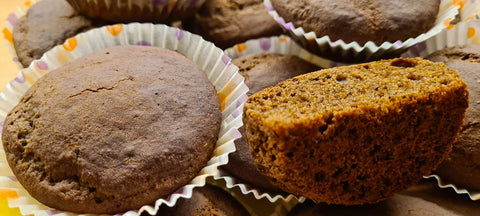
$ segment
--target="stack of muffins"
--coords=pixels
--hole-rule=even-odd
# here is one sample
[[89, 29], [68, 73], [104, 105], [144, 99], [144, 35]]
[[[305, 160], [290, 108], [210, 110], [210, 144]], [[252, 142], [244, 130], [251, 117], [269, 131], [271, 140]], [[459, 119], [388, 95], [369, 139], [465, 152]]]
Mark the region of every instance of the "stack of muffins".
[[[2, 140], [7, 162], [18, 180], [31, 196], [45, 205], [63, 211], [79, 213], [142, 215], [258, 215], [257, 205], [244, 202], [245, 197], [253, 201], [268, 198], [274, 205], [273, 215], [383, 215], [463, 215], [460, 211], [405, 193], [421, 181], [422, 177], [433, 174], [472, 191], [480, 191], [480, 171], [474, 159], [480, 154], [478, 70], [480, 47], [472, 45], [439, 50], [425, 58], [400, 58], [411, 45], [419, 44], [445, 29], [455, 17], [461, 25], [466, 18], [454, 12], [463, 7], [475, 7], [480, 3], [442, 0], [409, 1], [358, 1], [210, 0], [188, 1], [166, 0], [117, 1], [109, 0], [39, 0], [11, 28], [13, 46], [25, 75], [27, 70], [49, 70], [51, 56], [65, 62], [36, 81], [8, 113], [3, 123]], [[230, 142], [237, 151], [223, 153], [228, 159], [206, 186], [193, 188], [189, 196], [170, 202], [164, 201], [202, 175], [206, 167], [221, 160], [221, 144]], [[64, 55], [59, 51], [97, 45], [106, 47], [84, 56]], [[141, 36], [135, 42], [115, 36], [135, 31]], [[231, 78], [222, 74], [232, 65], [239, 67]], [[238, 55], [228, 57], [210, 47], [220, 47], [227, 55], [233, 49]], [[164, 32], [155, 31], [157, 24], [173, 25], [181, 29], [163, 27]], [[204, 44], [202, 38], [184, 32], [191, 31], [214, 44]], [[228, 141], [221, 135], [230, 133], [237, 139]], [[479, 204], [472, 201], [465, 208], [480, 208]], [[186, 45], [178, 45], [185, 37], [193, 42]], [[306, 199], [306, 203], [300, 204], [290, 211], [291, 206]], [[224, 181], [228, 184], [218, 188], [217, 181]], [[126, 41], [137, 46], [119, 46]], [[205, 56], [219, 56], [203, 62]], [[241, 193], [234, 192], [234, 187], [242, 187]], [[108, 38], [100, 32], [109, 32]], [[228, 68], [219, 68], [222, 63]]]

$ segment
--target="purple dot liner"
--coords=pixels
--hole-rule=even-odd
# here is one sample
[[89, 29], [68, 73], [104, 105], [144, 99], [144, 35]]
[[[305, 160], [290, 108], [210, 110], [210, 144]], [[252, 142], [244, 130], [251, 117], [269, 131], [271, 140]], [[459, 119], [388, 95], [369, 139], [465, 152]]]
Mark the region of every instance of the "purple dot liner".
[[136, 45], [143, 46], [152, 46], [150, 42], [144, 41], [139, 41], [139, 43], [138, 41]]
[[178, 29], [176, 33], [176, 37], [178, 40], [182, 40], [184, 36], [184, 32], [182, 30]]
[[8, 22], [13, 26], [15, 25], [18, 19], [18, 17], [14, 14], [13, 13], [9, 15], [7, 19], [7, 23]]
[[259, 44], [260, 42], [260, 46], [263, 50], [268, 51], [271, 47], [271, 42], [270, 38], [261, 38]]
[[41, 70], [48, 70], [48, 66], [45, 62], [41, 61], [36, 61], [35, 64], [36, 67]]
[[[15, 77], [15, 81], [19, 83], [25, 83], [26, 79], [25, 78], [23, 75], [23, 73], [18, 73], [20, 74], [16, 76], [18, 77]], [[2, 125], [3, 127], [3, 122]]]
[[223, 55], [222, 58], [222, 60], [225, 65], [229, 65], [231, 62], [231, 58], [226, 55]]

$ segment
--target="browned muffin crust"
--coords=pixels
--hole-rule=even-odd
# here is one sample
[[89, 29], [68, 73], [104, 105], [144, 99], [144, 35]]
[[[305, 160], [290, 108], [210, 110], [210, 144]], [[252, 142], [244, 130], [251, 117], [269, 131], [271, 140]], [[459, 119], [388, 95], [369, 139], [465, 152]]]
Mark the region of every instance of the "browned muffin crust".
[[372, 41], [376, 44], [379, 45], [386, 41], [393, 42], [399, 40], [403, 41], [409, 38], [416, 37], [421, 34], [427, 32], [434, 24], [439, 10], [440, 0], [404, 0], [400, 1], [390, 0], [339, 0], [335, 1], [325, 0], [298, 0], [294, 1], [286, 0], [272, 0], [272, 4], [278, 14], [288, 22], [292, 22], [295, 27], [303, 27], [306, 33], [312, 31], [316, 33], [317, 37], [322, 37], [328, 35], [333, 42], [341, 39], [347, 43], [357, 41], [361, 46], [368, 41]]
[[213, 42], [217, 46], [225, 49], [239, 43], [252, 39], [277, 35], [281, 34], [282, 30], [280, 26], [268, 13], [263, 3], [263, 0], [207, 0], [193, 20], [192, 31], [203, 36], [208, 40]]
[[245, 105], [243, 118], [253, 159], [262, 174], [270, 178], [271, 182], [285, 191], [317, 201], [332, 204], [352, 205], [379, 202], [416, 183], [425, 175], [429, 174], [444, 158], [451, 149], [451, 145], [459, 131], [468, 103], [468, 94], [466, 85], [457, 72], [448, 68], [442, 64], [419, 59], [394, 59], [323, 70], [296, 77], [283, 82], [274, 87], [263, 90], [250, 97]]
[[478, 160], [480, 157], [480, 70], [480, 44], [476, 44], [463, 47], [458, 47], [445, 49], [432, 54], [427, 59], [437, 62], [443, 62], [449, 67], [458, 71], [467, 84], [470, 98], [470, 102], [469, 107], [466, 112], [466, 115], [462, 129], [457, 140], [453, 145], [452, 151], [444, 161], [437, 169], [436, 172], [442, 179], [453, 182], [459, 186], [468, 188], [469, 189], [480, 190], [480, 161]]
[[231, 195], [219, 188], [207, 185], [200, 188], [196, 188], [193, 190], [192, 197], [188, 199], [183, 198], [177, 201], [176, 205], [172, 207], [164, 206], [158, 211], [157, 215], [160, 216], [248, 216], [249, 214], [245, 208], [236, 200]]
[[[262, 53], [258, 54], [252, 54], [237, 58], [232, 61], [233, 64], [239, 67], [239, 72], [245, 79], [245, 83], [249, 88], [247, 95], [251, 95], [268, 87], [271, 87], [284, 80], [306, 73], [318, 70], [318, 67], [295, 56], [270, 53]], [[252, 186], [271, 192], [282, 192], [279, 188], [271, 184], [266, 177], [259, 173], [253, 161], [246, 138], [244, 126], [239, 129], [242, 138], [235, 140], [236, 151], [229, 155], [229, 163], [222, 167], [236, 177], [248, 183]]]
[[79, 33], [106, 23], [102, 21], [94, 21], [81, 15], [77, 12], [64, 0], [43, 0], [36, 3], [28, 10], [26, 15], [20, 18], [15, 25], [13, 31], [13, 40], [16, 53], [20, 62], [24, 67], [28, 67], [33, 60], [38, 59], [47, 51], [57, 45], [61, 44], [67, 39]]
[[211, 157], [219, 132], [221, 121], [220, 104], [214, 88], [204, 73], [192, 62], [176, 52], [154, 47], [130, 46], [120, 46], [106, 49], [83, 57], [47, 74], [36, 82], [25, 94], [19, 103], [7, 116], [3, 130], [2, 139], [8, 162], [18, 180], [34, 198], [47, 205], [56, 209], [82, 213], [117, 213], [138, 208], [170, 194], [186, 184], [197, 175]]

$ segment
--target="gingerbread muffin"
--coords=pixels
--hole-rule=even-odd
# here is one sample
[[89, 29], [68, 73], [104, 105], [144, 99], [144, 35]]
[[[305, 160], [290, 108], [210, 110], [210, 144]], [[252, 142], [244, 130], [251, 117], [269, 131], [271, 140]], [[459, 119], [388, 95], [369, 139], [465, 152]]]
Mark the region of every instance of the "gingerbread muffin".
[[322, 70], [293, 78], [261, 91], [251, 96], [245, 104], [243, 119], [253, 159], [262, 174], [268, 177], [272, 183], [285, 191], [317, 201], [332, 204], [354, 205], [380, 202], [416, 183], [425, 175], [429, 174], [447, 155], [460, 129], [468, 103], [468, 95], [467, 86], [458, 73], [439, 63], [418, 59], [396, 59]]
[[280, 26], [268, 13], [263, 4], [263, 0], [207, 0], [203, 6], [196, 15], [193, 20], [191, 28], [193, 32], [201, 35], [206, 39], [212, 42], [219, 47], [225, 49], [239, 43], [252, 39], [277, 35], [281, 34], [282, 30]]
[[466, 112], [466, 116], [461, 131], [457, 140], [453, 145], [452, 151], [445, 160], [437, 169], [436, 172], [442, 179], [453, 182], [459, 186], [475, 190], [480, 190], [480, 161], [477, 159], [480, 158], [480, 67], [480, 44], [476, 44], [463, 47], [458, 47], [445, 49], [432, 54], [426, 58], [436, 62], [443, 62], [449, 67], [458, 71], [468, 85], [470, 100], [469, 107]]
[[[252, 54], [235, 59], [231, 62], [235, 65], [239, 67], [239, 72], [245, 79], [245, 84], [251, 89], [247, 94], [249, 96], [261, 90], [275, 85], [280, 82], [302, 74], [318, 70], [317, 66], [307, 62], [300, 58], [295, 56], [270, 53], [262, 53], [258, 54]], [[274, 186], [262, 175], [257, 170], [253, 161], [246, 138], [244, 126], [239, 129], [242, 138], [235, 140], [235, 146], [237, 150], [229, 155], [229, 163], [222, 167], [236, 177], [247, 182], [251, 185], [270, 192], [281, 192], [281, 190]]]
[[90, 29], [96, 27], [106, 24], [104, 21], [92, 20], [81, 15], [77, 12], [64, 0], [42, 0], [33, 5], [27, 12], [27, 14], [19, 19], [15, 25], [13, 31], [13, 40], [16, 53], [20, 62], [24, 67], [28, 67], [33, 60], [38, 59], [47, 51], [57, 45], [61, 44], [67, 39], [77, 34]]
[[415, 216], [460, 216], [460, 214], [455, 213], [444, 208], [434, 203], [419, 198], [403, 195], [394, 195], [392, 198], [376, 204], [371, 205], [351, 206], [329, 205], [321, 204], [317, 205], [312, 202], [308, 202], [296, 206], [287, 216], [349, 216], [353, 215], [360, 216]]
[[115, 22], [141, 22], [164, 23], [168, 23], [191, 17], [198, 9], [203, 4], [205, 0], [180, 1], [158, 0], [67, 0], [75, 10], [86, 16]]
[[317, 37], [329, 36], [332, 41], [342, 40], [347, 43], [357, 41], [361, 46], [368, 41], [372, 41], [379, 46], [384, 42], [395, 42], [398, 40], [403, 41], [407, 39], [416, 37], [423, 33], [427, 32], [434, 24], [439, 10], [440, 0], [405, 0], [401, 1], [389, 0], [358, 0], [354, 1], [348, 0], [333, 1], [325, 0], [299, 0], [295, 1], [285, 0], [271, 0], [273, 6], [280, 16], [284, 18], [286, 22], [292, 22], [295, 27], [301, 27], [307, 32], [315, 32]]
[[168, 195], [190, 182], [206, 164], [213, 152], [220, 128], [221, 120], [220, 104], [214, 88], [205, 75], [195, 64], [182, 55], [172, 51], [154, 47], [130, 46], [120, 46], [106, 49], [83, 57], [47, 74], [36, 82], [25, 94], [17, 106], [8, 114], [3, 128], [2, 139], [8, 162], [17, 179], [35, 199], [53, 208], [79, 213], [119, 213], [153, 203], [158, 199]]
[[206, 185], [205, 187], [200, 188], [196, 188], [193, 190], [192, 197], [188, 199], [180, 199], [174, 207], [163, 206], [159, 210], [157, 214], [159, 216], [230, 216], [248, 216], [249, 214], [245, 208], [236, 200], [229, 194], [221, 189], [213, 186]]

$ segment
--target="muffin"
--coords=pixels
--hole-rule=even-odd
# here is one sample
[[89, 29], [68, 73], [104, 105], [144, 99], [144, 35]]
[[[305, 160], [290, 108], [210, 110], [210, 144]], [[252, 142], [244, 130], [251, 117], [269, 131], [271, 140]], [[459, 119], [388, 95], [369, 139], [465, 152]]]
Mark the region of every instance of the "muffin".
[[452, 212], [436, 204], [419, 198], [403, 195], [394, 195], [391, 199], [372, 205], [350, 206], [326, 205], [316, 205], [312, 202], [308, 202], [303, 204], [297, 205], [287, 216], [348, 216], [352, 215], [363, 216], [407, 216], [423, 216], [427, 215], [434, 216], [461, 216], [459, 214]]
[[282, 30], [280, 26], [268, 13], [261, 0], [207, 0], [203, 6], [196, 15], [192, 21], [191, 28], [193, 32], [201, 35], [207, 40], [211, 41], [219, 47], [224, 49], [245, 41], [249, 39], [272, 36], [281, 34]]
[[423, 176], [428, 174], [446, 157], [461, 126], [468, 103], [468, 95], [467, 86], [458, 73], [439, 63], [418, 59], [394, 59], [322, 70], [293, 78], [261, 91], [251, 96], [246, 103], [244, 109], [243, 120], [253, 159], [261, 173], [268, 177], [273, 184], [288, 192], [316, 201], [330, 204], [357, 205], [382, 201], [418, 182]]
[[97, 18], [114, 22], [121, 22], [125, 23], [132, 22], [168, 23], [188, 18], [192, 16], [204, 2], [205, 0], [180, 1], [176, 0], [120, 0], [67, 0], [75, 10], [88, 17]]
[[76, 34], [104, 24], [106, 22], [92, 20], [81, 15], [77, 12], [64, 0], [42, 0], [33, 5], [27, 12], [27, 14], [19, 19], [15, 25], [13, 31], [13, 37], [14, 47], [19, 60], [23, 67], [28, 67], [33, 60], [38, 59], [47, 51], [55, 46], [63, 43], [66, 39], [76, 35]]
[[222, 116], [216, 91], [204, 73], [192, 62], [177, 52], [154, 47], [132, 46], [118, 46], [90, 54], [65, 65], [43, 76], [26, 92], [20, 101], [7, 116], [3, 128], [2, 139], [8, 163], [20, 183], [37, 200], [56, 209], [80, 213], [117, 213], [154, 203], [157, 199], [167, 196], [191, 181], [207, 163], [211, 156], [219, 133]]
[[[265, 88], [273, 86], [280, 82], [302, 74], [318, 70], [318, 67], [295, 56], [270, 53], [262, 53], [258, 54], [252, 54], [242, 57], [234, 59], [232, 63], [239, 67], [239, 72], [245, 79], [245, 84], [251, 89], [247, 94], [249, 96]], [[229, 163], [222, 167], [236, 177], [258, 188], [271, 192], [281, 192], [281, 190], [274, 186], [262, 175], [257, 170], [253, 161], [245, 135], [245, 130], [243, 126], [239, 130], [242, 135], [242, 138], [235, 140], [236, 151], [229, 155]]]
[[162, 216], [209, 216], [215, 215], [216, 216], [248, 216], [249, 214], [245, 208], [229, 194], [221, 189], [216, 187], [206, 185], [205, 187], [195, 188], [193, 191], [192, 197], [189, 199], [180, 199], [174, 207], [163, 206], [158, 212], [157, 215]]
[[443, 162], [439, 166], [435, 172], [444, 180], [449, 181], [459, 186], [474, 190], [480, 190], [480, 161], [477, 161], [480, 157], [480, 65], [480, 43], [463, 47], [457, 47], [444, 49], [436, 52], [426, 58], [435, 62], [442, 62], [452, 69], [457, 70], [468, 85], [468, 89], [470, 98], [470, 103], [458, 139], [453, 145], [452, 151]]
[[292, 22], [295, 27], [302, 27], [305, 32], [314, 32], [318, 38], [325, 36], [329, 36], [332, 41], [342, 40], [347, 43], [354, 42], [358, 42], [361, 46], [368, 41], [372, 41], [379, 46], [384, 42], [390, 42], [403, 41], [409, 38], [413, 38], [428, 31], [434, 24], [439, 10], [440, 0], [413, 0], [395, 1], [391, 0], [359, 1], [353, 1], [345, 0], [339, 1], [317, 0], [300, 0], [296, 1], [282, 0], [271, 0], [272, 5], [279, 15], [287, 22]]

